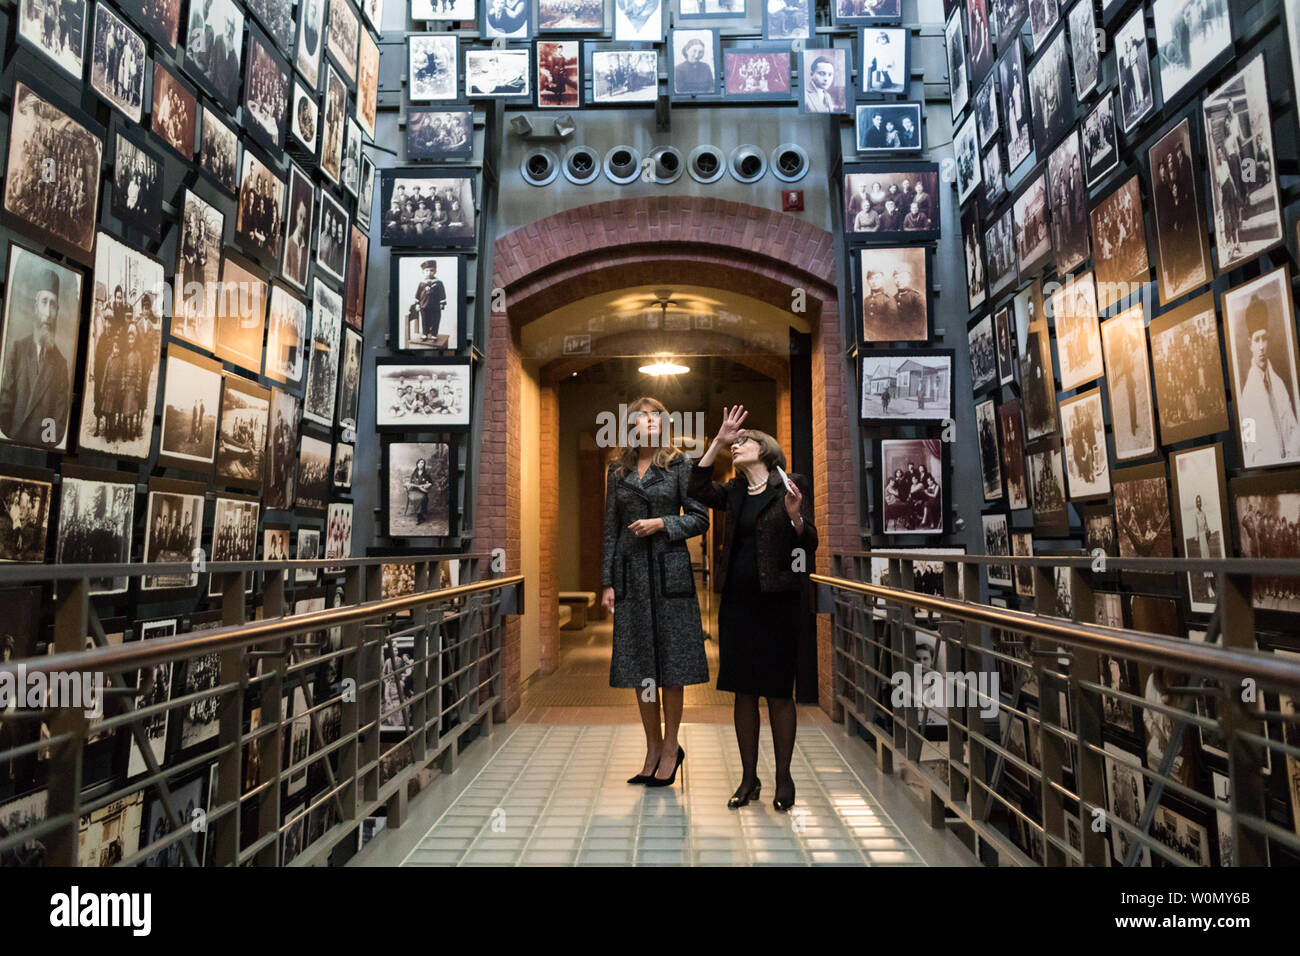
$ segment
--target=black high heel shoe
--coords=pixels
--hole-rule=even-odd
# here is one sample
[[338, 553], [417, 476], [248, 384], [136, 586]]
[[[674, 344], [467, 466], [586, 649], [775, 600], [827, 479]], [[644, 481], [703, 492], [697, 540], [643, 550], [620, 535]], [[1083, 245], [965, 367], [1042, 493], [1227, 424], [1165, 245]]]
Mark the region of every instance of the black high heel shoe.
[[[639, 773], [631, 778], [628, 778], [626, 782], [633, 785], [643, 785], [649, 782], [652, 778], [654, 770], [652, 769], [651, 773], [647, 774], [643, 773]], [[657, 760], [656, 765], [654, 769], [657, 769]]]
[[795, 803], [795, 787], [791, 785], [789, 797], [785, 798], [779, 793], [774, 797], [773, 804], [774, 809], [780, 812], [788, 812]]
[[678, 771], [683, 763], [685, 754], [683, 747], [678, 747], [676, 762], [671, 776], [666, 779], [662, 779], [652, 774], [645, 784], [648, 787], [668, 787], [674, 784]]
[[756, 778], [755, 782], [750, 790], [742, 795], [739, 790], [728, 800], [727, 807], [730, 809], [736, 809], [745, 806], [752, 800], [756, 800], [760, 797], [762, 782]]

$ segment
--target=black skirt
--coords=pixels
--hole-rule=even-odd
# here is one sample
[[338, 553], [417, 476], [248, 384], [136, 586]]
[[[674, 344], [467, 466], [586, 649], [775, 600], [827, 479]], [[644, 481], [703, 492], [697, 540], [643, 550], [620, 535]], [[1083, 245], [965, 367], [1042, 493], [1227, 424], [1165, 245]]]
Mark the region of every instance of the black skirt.
[[723, 595], [719, 610], [719, 667], [717, 686], [718, 690], [777, 698], [793, 697], [796, 670], [797, 644], [801, 621], [801, 595], [797, 592], [764, 593], [756, 590], [729, 589]]

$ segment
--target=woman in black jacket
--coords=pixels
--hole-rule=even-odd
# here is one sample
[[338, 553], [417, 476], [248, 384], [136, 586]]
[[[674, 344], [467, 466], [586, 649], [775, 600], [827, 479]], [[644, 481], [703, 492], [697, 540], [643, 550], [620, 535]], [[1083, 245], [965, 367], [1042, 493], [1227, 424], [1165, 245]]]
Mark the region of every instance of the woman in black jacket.
[[685, 685], [708, 682], [708, 668], [694, 575], [686, 539], [705, 533], [709, 524], [708, 508], [688, 496], [691, 461], [671, 444], [666, 408], [654, 398], [642, 398], [628, 406], [635, 431], [608, 472], [602, 567], [603, 607], [614, 615], [610, 686], [634, 688], [647, 742], [647, 754], [641, 771], [627, 782], [655, 787], [671, 785], [686, 754], [678, 743]]
[[[776, 441], [763, 431], [740, 428], [747, 415], [742, 405], [724, 410], [724, 420], [716, 438], [690, 474], [689, 495], [707, 506], [728, 511], [724, 556], [721, 560], [722, 599], [719, 611], [719, 690], [735, 692], [734, 719], [743, 770], [742, 782], [727, 805], [735, 809], [758, 797], [761, 787], [756, 771], [760, 722], [758, 697], [767, 697], [776, 761], [775, 809], [786, 812], [794, 803], [795, 789], [790, 770], [796, 730], [796, 710], [793, 695], [798, 637], [803, 615], [802, 591], [818, 540], [803, 476], [788, 475], [795, 488], [788, 489], [777, 470], [785, 467], [785, 456]], [[712, 481], [713, 463], [720, 449], [729, 449], [737, 475], [725, 485]]]

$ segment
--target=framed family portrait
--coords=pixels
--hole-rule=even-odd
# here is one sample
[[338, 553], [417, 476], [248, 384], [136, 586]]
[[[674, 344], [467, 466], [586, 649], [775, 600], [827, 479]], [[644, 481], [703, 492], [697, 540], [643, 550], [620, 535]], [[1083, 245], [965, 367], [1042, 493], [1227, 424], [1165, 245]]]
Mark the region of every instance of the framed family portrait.
[[[416, 21], [477, 21], [477, 9], [476, 0], [409, 0], [410, 18]], [[539, 9], [547, 9], [551, 0], [540, 0]], [[545, 16], [539, 12], [539, 22], [544, 22]]]
[[939, 235], [938, 164], [923, 162], [902, 163], [844, 164], [845, 231], [848, 239], [858, 241], [935, 240]]
[[1017, 259], [1015, 237], [1014, 212], [1013, 208], [1008, 208], [986, 229], [985, 238], [991, 294], [995, 296], [1017, 281]]
[[440, 350], [457, 351], [463, 343], [466, 312], [466, 266], [463, 257], [452, 254], [395, 254], [390, 257], [390, 289], [391, 293], [390, 336], [395, 348], [402, 350]]
[[1155, 110], [1156, 101], [1150, 64], [1144, 7], [1139, 7], [1113, 35], [1118, 75], [1119, 118], [1122, 130], [1127, 134]]
[[879, 532], [888, 535], [937, 535], [945, 532], [946, 497], [945, 486], [947, 458], [947, 444], [937, 439], [880, 439], [878, 447], [880, 485], [878, 521]]
[[468, 428], [470, 419], [470, 358], [430, 358], [380, 357], [376, 359], [376, 428], [395, 430], [435, 430]]
[[98, 2], [95, 6], [94, 28], [91, 53], [90, 87], [106, 102], [136, 124], [140, 123], [143, 109], [145, 77], [149, 62], [145, 38], [133, 29], [110, 6]]
[[1088, 186], [1092, 188], [1098, 185], [1118, 166], [1119, 154], [1114, 115], [1115, 93], [1110, 91], [1103, 96], [1086, 116], [1082, 127], [1083, 157]]
[[942, 422], [951, 417], [953, 350], [922, 350], [904, 349], [885, 352], [864, 351], [860, 353], [861, 383], [860, 419], [864, 422]]
[[1051, 435], [1026, 446], [1026, 466], [1029, 476], [1030, 501], [1033, 517], [1034, 535], [1047, 538], [1066, 537], [1069, 533], [1069, 521], [1060, 438]]
[[319, 83], [325, 11], [327, 6], [327, 0], [303, 0], [298, 5], [298, 31], [294, 62], [296, 68], [312, 89], [316, 89]]
[[858, 152], [866, 154], [919, 154], [922, 149], [922, 104], [918, 102], [901, 103], [880, 103], [860, 104], [856, 105], [856, 135]]
[[1069, 499], [1076, 500], [1104, 498], [1110, 491], [1110, 478], [1106, 436], [1106, 421], [1099, 388], [1095, 387], [1060, 401], [1061, 426]]
[[198, 106], [195, 92], [161, 61], [154, 61], [151, 118], [151, 130], [187, 163], [192, 160], [195, 148], [195, 135], [198, 123]]
[[[64, 463], [61, 474], [58, 528], [55, 561], [60, 564], [108, 563], [125, 564], [131, 560], [135, 507], [136, 475], [98, 470]], [[90, 595], [120, 594], [126, 592], [130, 578], [105, 576], [89, 580]]]
[[997, 420], [995, 402], [991, 398], [975, 403], [975, 416], [977, 424], [978, 449], [983, 496], [985, 501], [1000, 501], [1004, 498], [1003, 480], [997, 434]]
[[155, 240], [161, 235], [163, 191], [163, 163], [161, 157], [144, 142], [145, 138], [138, 129], [120, 123], [114, 131], [114, 164], [113, 187], [110, 209], [126, 228], [142, 232]]
[[1068, 279], [1052, 291], [1050, 299], [1058, 349], [1058, 360], [1062, 390], [1071, 390], [1101, 377], [1104, 373], [1095, 284], [1092, 272], [1084, 272]]
[[[1236, 477], [1231, 480], [1232, 514], [1235, 518], [1241, 556], [1248, 558], [1291, 558], [1298, 552], [1300, 541], [1300, 470], [1287, 470]], [[1294, 577], [1257, 577], [1253, 578], [1251, 604], [1258, 609], [1293, 613], [1300, 612], [1300, 590]]]
[[1076, 93], [1081, 102], [1096, 89], [1100, 72], [1100, 55], [1095, 5], [1089, 0], [1079, 0], [1070, 9], [1067, 16]]
[[274, 510], [292, 508], [296, 492], [298, 449], [298, 427], [301, 409], [301, 399], [283, 389], [271, 387], [270, 425], [267, 442], [267, 459], [263, 498], [266, 508]]
[[[1069, 56], [1064, 29], [1060, 28], [1043, 48], [1029, 69], [1029, 84], [1034, 147], [1039, 157], [1044, 157], [1074, 124], [1077, 113], [1077, 102], [1071, 82]], [[1050, 0], [1054, 8], [1056, 0]]]
[[433, 160], [471, 158], [473, 153], [473, 109], [469, 107], [449, 106], [412, 106], [408, 110], [407, 117], [406, 140], [408, 158]]
[[1079, 133], [1073, 129], [1048, 156], [1047, 182], [1049, 189], [1053, 248], [1056, 271], [1060, 274], [1070, 272], [1085, 262], [1091, 254], [1087, 200], [1087, 188], [1084, 181]]
[[382, 219], [380, 241], [385, 246], [417, 246], [429, 248], [469, 246], [474, 243], [476, 233], [475, 178], [472, 171], [453, 167], [434, 169], [404, 167], [382, 170], [380, 176]]
[[285, 181], [273, 170], [272, 166], [254, 153], [247, 145], [244, 150], [235, 228], [235, 238], [248, 252], [273, 268], [278, 264], [280, 259], [286, 186]]
[[[8, 520], [0, 529], [0, 562], [42, 563], [46, 560], [49, 525], [53, 504], [54, 472], [48, 469], [32, 468], [16, 465], [6, 465], [0, 472], [0, 500], [6, 504]], [[37, 588], [36, 599], [41, 596]]]
[[1022, 278], [1042, 271], [1051, 259], [1053, 250], [1048, 222], [1048, 205], [1046, 176], [1041, 173], [1027, 181], [1017, 194], [1013, 202], [1017, 265]]
[[1226, 60], [1232, 45], [1232, 31], [1228, 0], [1208, 0], [1194, 3], [1190, 0], [1153, 0], [1152, 7], [1161, 90], [1166, 107], [1177, 98], [1182, 91], [1212, 65]]
[[311, 229], [314, 216], [315, 190], [309, 177], [296, 163], [288, 161], [289, 179], [287, 197], [286, 231], [281, 269], [283, 278], [301, 291], [305, 291], [311, 258]]

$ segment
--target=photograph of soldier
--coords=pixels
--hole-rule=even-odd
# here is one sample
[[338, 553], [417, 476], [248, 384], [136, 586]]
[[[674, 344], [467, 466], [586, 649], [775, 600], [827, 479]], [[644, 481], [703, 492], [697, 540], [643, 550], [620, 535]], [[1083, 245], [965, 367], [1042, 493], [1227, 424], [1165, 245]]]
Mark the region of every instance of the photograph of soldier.
[[83, 56], [86, 6], [85, 0], [20, 0], [18, 7], [18, 36], [50, 58], [63, 70], [78, 81], [82, 78], [84, 70]]
[[382, 174], [381, 185], [384, 210], [381, 228], [381, 242], [386, 245], [410, 245], [430, 247], [467, 244], [474, 239], [476, 232], [473, 180], [471, 176], [413, 178], [396, 175], [387, 170]]
[[[604, 4], [599, 0], [538, 0], [538, 27], [541, 32], [552, 30], [603, 32], [605, 28]], [[473, 3], [469, 0], [413, 0], [413, 17], [417, 19], [414, 12], [423, 5], [432, 11], [437, 11], [438, 15], [427, 18], [451, 20], [473, 18]], [[453, 13], [458, 8], [467, 8], [467, 12], [462, 17], [440, 13], [445, 6]]]
[[186, 71], [209, 89], [216, 98], [232, 112], [236, 108], [240, 78], [244, 28], [244, 15], [238, 4], [231, 0], [195, 0], [190, 5], [184, 63]]
[[279, 262], [283, 229], [283, 215], [286, 187], [285, 182], [248, 149], [244, 150], [235, 237], [254, 253], [273, 265]]
[[886, 439], [881, 441], [881, 470], [884, 529], [885, 534], [942, 534], [944, 525], [944, 504], [941, 442], [936, 439]]
[[[135, 481], [123, 482], [73, 476], [65, 466], [60, 488], [59, 522], [55, 562], [65, 564], [102, 563], [123, 564], [130, 561], [134, 511]], [[91, 578], [90, 594], [107, 594], [120, 593], [126, 591], [128, 578]]]
[[145, 39], [133, 30], [107, 5], [100, 3], [95, 6], [95, 21], [91, 55], [90, 85], [100, 96], [138, 125], [142, 115], [145, 72], [148, 60]]
[[1191, 302], [1152, 320], [1149, 329], [1156, 401], [1159, 411], [1161, 440], [1167, 445], [1210, 434], [1229, 429], [1217, 316], [1212, 293], [1207, 292]]
[[1087, 259], [1091, 251], [1088, 228], [1087, 190], [1084, 184], [1078, 131], [1072, 131], [1049, 156], [1047, 178], [1049, 188], [1052, 234], [1056, 270], [1060, 275], [1072, 271]]
[[[553, 41], [549, 40], [536, 42], [536, 77], [537, 103], [538, 107], [576, 109], [581, 105], [581, 73], [580, 40]], [[452, 141], [459, 139], [458, 123], [450, 132]], [[456, 117], [457, 113], [444, 113], [450, 117]], [[408, 138], [412, 135], [408, 128]]]
[[52, 490], [52, 482], [8, 472], [0, 472], [0, 562], [17, 562], [42, 563], [45, 559]]
[[457, 95], [457, 82], [459, 66], [457, 40], [455, 36], [432, 34], [416, 34], [408, 36], [408, 81], [411, 100], [418, 101], [455, 99]]
[[1149, 280], [1150, 270], [1138, 177], [1134, 175], [1092, 209], [1090, 215], [1099, 308], [1103, 311], [1140, 289]]
[[224, 381], [215, 475], [218, 482], [230, 486], [261, 490], [268, 422], [269, 391], [234, 375], [226, 377]]
[[[192, 563], [202, 535], [204, 500], [203, 494], [186, 494], [151, 490], [148, 496], [145, 528], [144, 563]], [[146, 575], [142, 579], [142, 589], [147, 590], [173, 588], [196, 587], [198, 582], [197, 574]]]
[[160, 233], [163, 179], [161, 160], [152, 152], [125, 136], [119, 131], [115, 136], [114, 182], [110, 207], [113, 215], [121, 220], [126, 227], [142, 231], [156, 238]]
[[894, 248], [866, 248], [859, 251], [862, 286], [862, 325], [864, 342], [924, 342], [929, 340], [928, 259], [924, 247], [898, 247]]
[[193, 157], [197, 122], [197, 101], [194, 94], [169, 70], [159, 62], [154, 63], [151, 124], [153, 131], [188, 162]]
[[376, 422], [377, 426], [426, 427], [453, 427], [467, 425], [469, 421], [469, 362], [454, 361], [436, 364], [426, 360], [420, 364], [403, 364], [398, 361], [381, 363], [376, 368]]
[[1126, 134], [1130, 131], [1154, 109], [1155, 103], [1147, 45], [1145, 10], [1137, 10], [1115, 34], [1114, 41], [1118, 79], [1121, 127]]
[[971, 365], [972, 392], [978, 393], [998, 382], [996, 348], [991, 315], [984, 315], [968, 330], [968, 342]]
[[387, 536], [392, 537], [429, 537], [444, 536], [450, 533], [449, 448], [446, 443], [420, 442], [393, 442], [387, 446]]
[[12, 102], [7, 169], [4, 186], [4, 208], [30, 225], [35, 238], [66, 243], [87, 257], [93, 247], [98, 206], [102, 141], [79, 123], [35, 93], [19, 80], [15, 82]]
[[71, 377], [76, 361], [83, 274], [16, 245], [11, 245], [4, 303], [4, 323], [0, 346], [0, 439], [52, 451], [64, 451], [67, 446], [67, 429], [72, 394]]
[[407, 156], [412, 159], [431, 159], [464, 157], [472, 155], [473, 137], [473, 110], [468, 108], [453, 108], [443, 109], [413, 106], [408, 109], [407, 120]]
[[[1004, 495], [1002, 476], [1000, 450], [998, 445], [996, 408], [992, 398], [975, 404], [983, 497], [987, 501], [1001, 500]], [[1004, 550], [998, 553], [1009, 553]]]
[[1101, 334], [1104, 349], [1112, 434], [1117, 459], [1125, 460], [1153, 453], [1156, 449], [1155, 425], [1142, 305], [1137, 305], [1102, 323]]
[[267, 460], [264, 502], [267, 509], [278, 510], [292, 508], [296, 494], [298, 427], [301, 400], [288, 392], [275, 388], [271, 388], [270, 423], [267, 445]]
[[161, 352], [164, 275], [162, 264], [134, 250], [103, 232], [98, 237], [79, 444], [81, 448], [126, 458], [146, 459], [150, 453]]
[[172, 459], [171, 464], [193, 470], [206, 471], [215, 458], [218, 413], [222, 384], [220, 364], [173, 344], [168, 348], [159, 457]]
[[347, 261], [345, 288], [345, 318], [348, 324], [357, 329], [363, 328], [364, 322], [365, 295], [368, 258], [368, 236], [353, 223], [350, 229], [350, 243]]
[[1073, 500], [1107, 495], [1110, 490], [1109, 466], [1100, 388], [1095, 388], [1061, 401], [1060, 410], [1069, 496]]
[[200, 129], [199, 158], [200, 168], [228, 193], [235, 194], [237, 187], [239, 145], [237, 133], [204, 104], [202, 111], [202, 121]]
[[[872, 238], [925, 238], [938, 233], [938, 170], [924, 168], [911, 172], [892, 172], [864, 166], [849, 167], [844, 176], [845, 221], [849, 233]], [[871, 171], [859, 172], [855, 169], [866, 169]]]
[[354, 84], [357, 78], [358, 36], [360, 29], [359, 21], [350, 4], [341, 0], [330, 0], [327, 27], [327, 50], [333, 56], [349, 85]]
[[1156, 224], [1158, 276], [1161, 303], [1166, 303], [1210, 281], [1212, 275], [1202, 203], [1192, 163], [1189, 120], [1185, 118], [1149, 150], [1154, 218]]
[[339, 379], [338, 424], [342, 429], [356, 429], [359, 398], [362, 349], [362, 336], [351, 328], [345, 327], [343, 337], [343, 350]]
[[290, 73], [286, 64], [270, 50], [261, 37], [255, 31], [250, 34], [248, 63], [245, 76], [243, 104], [249, 129], [264, 144], [278, 149], [283, 146], [288, 110], [290, 90]]
[[348, 217], [342, 206], [326, 191], [322, 191], [320, 211], [318, 219], [317, 253], [316, 258], [317, 263], [328, 274], [341, 281], [344, 279], [348, 251]]
[[283, 277], [301, 290], [305, 290], [311, 258], [311, 227], [314, 203], [314, 190], [310, 178], [295, 164], [290, 162], [285, 242], [281, 270]]
[[297, 484], [295, 506], [311, 510], [324, 511], [329, 497], [331, 447], [329, 443], [305, 434], [301, 438], [298, 462]]
[[395, 289], [398, 347], [402, 349], [426, 348], [456, 350], [459, 346], [460, 271], [458, 258], [454, 256], [428, 257], [403, 256], [394, 258], [396, 273]]

